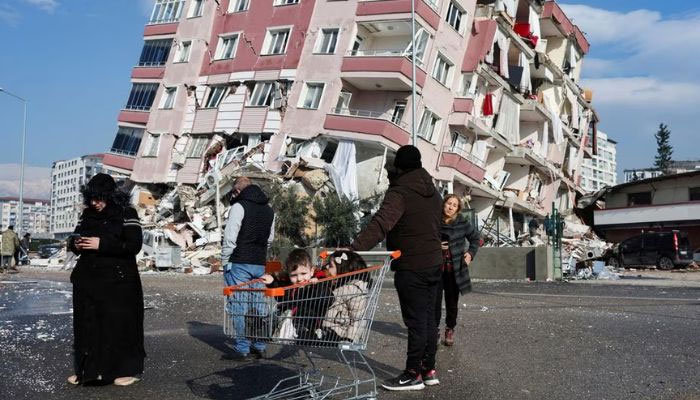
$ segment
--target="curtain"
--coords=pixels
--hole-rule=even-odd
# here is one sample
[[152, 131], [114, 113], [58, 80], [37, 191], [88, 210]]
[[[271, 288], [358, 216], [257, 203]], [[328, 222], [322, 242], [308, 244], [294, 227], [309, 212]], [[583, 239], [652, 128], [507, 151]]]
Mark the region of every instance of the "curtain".
[[484, 162], [485, 165], [487, 148], [488, 146], [487, 141], [483, 140], [477, 140], [474, 144], [472, 148], [472, 156]]
[[335, 154], [332, 163], [326, 166], [328, 172], [339, 196], [340, 197], [345, 197], [350, 200], [353, 201], [358, 199], [357, 170], [356, 155], [356, 150], [354, 142], [344, 140], [339, 143]]
[[520, 86], [521, 93], [532, 92], [531, 74], [530, 69], [530, 64], [528, 59], [525, 53], [521, 52], [519, 62], [520, 66], [523, 67], [523, 71], [521, 79]]
[[545, 106], [549, 112], [552, 120], [552, 127], [553, 133], [554, 143], [559, 144], [564, 141], [564, 136], [562, 122], [558, 112], [556, 110], [554, 105], [549, 97], [545, 95], [544, 100]]
[[549, 138], [549, 125], [547, 121], [544, 121], [543, 125], [542, 138], [540, 149], [538, 153], [540, 156], [546, 159], [548, 158]]
[[495, 129], [505, 137], [507, 138], [510, 143], [515, 144], [519, 143], [520, 106], [516, 101], [504, 93], [502, 97], [498, 118]]

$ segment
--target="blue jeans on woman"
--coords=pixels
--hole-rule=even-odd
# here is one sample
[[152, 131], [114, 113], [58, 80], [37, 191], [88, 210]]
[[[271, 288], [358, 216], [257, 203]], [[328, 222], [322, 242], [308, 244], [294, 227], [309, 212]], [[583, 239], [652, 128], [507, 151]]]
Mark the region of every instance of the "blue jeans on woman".
[[[234, 349], [239, 353], [245, 355], [249, 354], [251, 346], [258, 352], [264, 352], [266, 343], [259, 341], [252, 342], [244, 337], [253, 335], [246, 332], [246, 317], [255, 316], [264, 317], [266, 312], [264, 305], [264, 299], [262, 293], [256, 292], [237, 292], [232, 296], [230, 296], [226, 311], [233, 316], [234, 327], [236, 332], [236, 338], [234, 341]], [[224, 268], [224, 278], [227, 286], [232, 286], [247, 282], [262, 277], [266, 271], [264, 265], [227, 263]], [[255, 288], [262, 288], [265, 286], [261, 283], [250, 287]]]

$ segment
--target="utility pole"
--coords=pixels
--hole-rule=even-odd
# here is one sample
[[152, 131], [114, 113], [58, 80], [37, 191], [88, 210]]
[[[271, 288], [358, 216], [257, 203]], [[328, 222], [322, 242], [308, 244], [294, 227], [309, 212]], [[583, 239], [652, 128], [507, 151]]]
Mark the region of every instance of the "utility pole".
[[19, 194], [17, 228], [17, 233], [19, 236], [23, 228], [23, 192], [25, 169], [25, 157], [26, 135], [28, 100], [27, 100], [0, 87], [0, 91], [23, 102], [24, 107], [23, 118], [23, 129], [22, 136], [21, 157], [20, 180]]

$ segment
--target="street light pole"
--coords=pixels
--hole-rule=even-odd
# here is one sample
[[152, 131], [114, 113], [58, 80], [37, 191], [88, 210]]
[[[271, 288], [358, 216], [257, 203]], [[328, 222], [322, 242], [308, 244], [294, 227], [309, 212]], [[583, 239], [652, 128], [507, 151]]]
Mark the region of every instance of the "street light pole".
[[17, 227], [17, 233], [20, 234], [23, 228], [23, 192], [25, 169], [25, 157], [26, 135], [27, 120], [28, 104], [27, 100], [0, 87], [0, 91], [23, 102], [24, 109], [23, 114], [23, 129], [22, 136], [21, 159], [20, 178], [19, 197]]
[[412, 77], [411, 81], [412, 85], [412, 93], [411, 97], [412, 111], [412, 128], [411, 132], [412, 136], [412, 143], [415, 147], [416, 143], [416, 82], [415, 84], [416, 76], [416, 43], [415, 39], [416, 33], [415, 2], [417, 0], [411, 0], [411, 20], [412, 32], [411, 45]]

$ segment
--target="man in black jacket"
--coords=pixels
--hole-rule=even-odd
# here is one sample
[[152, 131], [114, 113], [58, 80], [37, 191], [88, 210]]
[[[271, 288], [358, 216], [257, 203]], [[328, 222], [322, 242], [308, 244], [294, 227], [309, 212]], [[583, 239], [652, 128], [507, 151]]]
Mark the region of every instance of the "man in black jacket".
[[394, 163], [397, 172], [390, 177], [390, 186], [381, 206], [368, 225], [358, 236], [351, 246], [352, 250], [361, 251], [369, 250], [386, 237], [388, 250], [400, 250], [403, 254], [392, 265], [396, 272], [394, 278], [404, 322], [408, 329], [408, 343], [406, 369], [401, 375], [385, 382], [382, 386], [388, 390], [421, 390], [426, 385], [435, 385], [439, 383], [435, 371], [435, 357], [437, 350], [437, 332], [434, 315], [438, 284], [441, 276], [440, 267], [442, 262], [440, 229], [441, 223], [441, 199], [428, 172], [422, 168], [420, 151], [415, 147], [408, 145], [398, 149]]
[[[246, 177], [239, 177], [234, 183], [232, 203], [227, 221], [223, 239], [221, 260], [224, 267], [224, 278], [227, 286], [236, 285], [262, 277], [265, 272], [268, 245], [272, 242], [274, 235], [274, 212], [268, 204], [269, 200], [263, 191]], [[264, 355], [265, 343], [257, 341], [252, 343], [244, 337], [252, 335], [246, 332], [245, 321], [247, 316], [264, 314], [262, 307], [262, 298], [253, 293], [238, 292], [231, 296], [227, 310], [233, 317], [236, 336], [234, 347], [235, 353], [224, 357], [228, 359], [241, 360], [248, 359], [251, 351], [260, 358]]]

